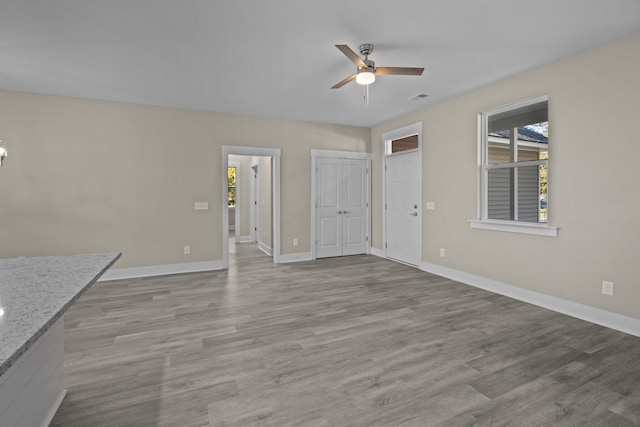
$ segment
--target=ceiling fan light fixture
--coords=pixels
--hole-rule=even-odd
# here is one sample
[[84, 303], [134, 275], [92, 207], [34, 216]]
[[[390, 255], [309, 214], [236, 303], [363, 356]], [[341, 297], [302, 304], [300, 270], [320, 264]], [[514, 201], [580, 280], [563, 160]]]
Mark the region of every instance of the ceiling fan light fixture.
[[375, 82], [375, 75], [372, 71], [368, 70], [363, 70], [365, 71], [359, 71], [356, 77], [356, 82], [361, 85], [368, 85], [374, 82]]
[[335, 45], [356, 67], [356, 72], [352, 74], [338, 83], [331, 87], [331, 89], [337, 89], [354, 80], [359, 84], [367, 87], [376, 81], [376, 75], [404, 75], [421, 76], [425, 68], [409, 67], [376, 67], [375, 62], [367, 57], [373, 50], [373, 44], [364, 44], [360, 46], [360, 53], [365, 56], [362, 58], [347, 45], [341, 45]]
[[0, 139], [0, 166], [2, 166], [2, 164], [8, 153], [7, 149], [3, 146], [2, 147], [2, 142]]

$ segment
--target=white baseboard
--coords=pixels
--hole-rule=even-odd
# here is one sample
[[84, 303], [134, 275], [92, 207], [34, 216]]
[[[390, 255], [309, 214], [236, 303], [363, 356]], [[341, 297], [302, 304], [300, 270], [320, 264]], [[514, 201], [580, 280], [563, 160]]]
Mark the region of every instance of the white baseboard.
[[427, 262], [422, 262], [419, 267], [424, 271], [492, 292], [503, 295], [564, 314], [636, 336], [640, 336], [640, 319], [634, 318], [620, 314], [556, 297], [483, 277]]
[[245, 236], [236, 236], [236, 242], [239, 243], [248, 243], [256, 241], [249, 235]]
[[115, 269], [108, 270], [98, 281], [105, 281], [125, 279], [165, 275], [206, 271], [219, 270], [225, 268], [221, 259], [216, 261], [211, 261], [187, 263], [161, 265], [153, 266], [138, 267]]
[[384, 252], [382, 249], [374, 248], [376, 247], [371, 247], [371, 255], [372, 255], [384, 258]]
[[270, 256], [273, 256], [273, 249], [264, 243], [262, 242], [258, 241], [258, 248]]
[[[469, 285], [545, 308], [586, 321], [640, 337], [640, 319], [582, 304], [534, 291], [501, 282], [491, 279], [435, 264], [422, 261], [419, 266], [421, 270]], [[370, 254], [384, 258], [383, 251], [379, 249], [373, 248]]]
[[312, 253], [310, 252], [304, 252], [302, 253], [284, 254], [279, 257], [279, 263], [288, 263], [295, 262], [308, 261], [312, 260]]

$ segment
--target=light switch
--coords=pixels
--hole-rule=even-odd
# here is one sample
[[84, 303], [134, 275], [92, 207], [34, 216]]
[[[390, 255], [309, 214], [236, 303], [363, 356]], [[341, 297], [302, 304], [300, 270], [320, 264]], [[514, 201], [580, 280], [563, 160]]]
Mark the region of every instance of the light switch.
[[435, 202], [426, 202], [426, 210], [435, 210]]
[[194, 210], [207, 210], [209, 209], [209, 205], [208, 202], [195, 202], [194, 205]]

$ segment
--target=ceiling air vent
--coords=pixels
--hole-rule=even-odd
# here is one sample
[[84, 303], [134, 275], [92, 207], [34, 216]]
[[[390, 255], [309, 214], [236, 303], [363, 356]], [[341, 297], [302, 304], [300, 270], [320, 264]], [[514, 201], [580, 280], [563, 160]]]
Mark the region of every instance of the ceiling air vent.
[[416, 101], [418, 100], [426, 98], [428, 95], [423, 93], [419, 93], [419, 94], [413, 96], [408, 99], [411, 100]]

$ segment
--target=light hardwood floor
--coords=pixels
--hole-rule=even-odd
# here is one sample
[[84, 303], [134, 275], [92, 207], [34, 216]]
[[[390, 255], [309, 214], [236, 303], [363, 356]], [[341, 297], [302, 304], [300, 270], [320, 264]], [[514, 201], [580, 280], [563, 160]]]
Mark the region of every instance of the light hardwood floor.
[[275, 266], [254, 244], [231, 244], [231, 269], [223, 271], [96, 283], [69, 311], [65, 319], [65, 381], [69, 392], [51, 426], [142, 426], [520, 426], [635, 426], [640, 424], [640, 339], [372, 256], [354, 256]]

